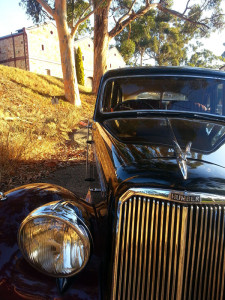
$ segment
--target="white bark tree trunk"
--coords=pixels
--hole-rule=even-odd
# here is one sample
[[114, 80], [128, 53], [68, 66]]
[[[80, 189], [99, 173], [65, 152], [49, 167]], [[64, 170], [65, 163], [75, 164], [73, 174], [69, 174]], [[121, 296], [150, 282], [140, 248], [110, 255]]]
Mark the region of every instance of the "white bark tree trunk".
[[68, 101], [76, 106], [80, 106], [81, 104], [76, 73], [75, 64], [74, 52], [73, 35], [70, 34], [67, 22], [67, 18], [66, 1], [59, 0], [55, 0], [55, 11], [54, 18], [56, 22], [57, 32], [58, 30], [59, 43], [61, 59], [64, 87], [65, 92], [65, 96]]
[[65, 31], [63, 27], [62, 27], [57, 24], [57, 27], [59, 39], [60, 52], [61, 56], [61, 61], [63, 77], [65, 96], [68, 101], [76, 106], [80, 106], [81, 102], [79, 92], [78, 85], [75, 68], [74, 50], [73, 45], [73, 41], [71, 38], [70, 34], [69, 34]]

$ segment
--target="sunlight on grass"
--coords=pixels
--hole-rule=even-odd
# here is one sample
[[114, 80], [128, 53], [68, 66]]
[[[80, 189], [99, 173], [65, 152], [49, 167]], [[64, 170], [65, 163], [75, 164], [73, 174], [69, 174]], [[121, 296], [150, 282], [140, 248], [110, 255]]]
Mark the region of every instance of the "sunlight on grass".
[[[75, 130], [81, 120], [85, 120], [92, 117], [94, 108], [95, 98], [90, 92], [90, 88], [80, 87], [82, 107], [78, 108], [65, 101], [63, 83], [61, 79], [49, 76], [40, 75], [14, 68], [0, 65], [0, 136], [1, 140], [0, 145], [0, 181], [2, 176], [10, 175], [17, 170], [17, 166], [20, 161], [48, 159], [55, 155], [67, 146], [69, 138], [68, 133]], [[53, 96], [59, 97], [59, 104], [53, 105], [51, 101]]]

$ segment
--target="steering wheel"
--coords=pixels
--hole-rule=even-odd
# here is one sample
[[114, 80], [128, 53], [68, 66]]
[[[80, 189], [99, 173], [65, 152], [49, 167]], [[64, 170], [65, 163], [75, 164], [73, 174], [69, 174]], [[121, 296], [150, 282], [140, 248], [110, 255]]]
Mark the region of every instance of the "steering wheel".
[[148, 102], [150, 101], [145, 99], [142, 99], [138, 100], [130, 100], [119, 103], [114, 107], [114, 111], [127, 110], [132, 110], [149, 109], [156, 109]]
[[113, 111], [119, 111], [130, 110], [134, 109], [128, 104], [130, 103], [122, 102], [120, 103], [118, 103], [113, 109]]

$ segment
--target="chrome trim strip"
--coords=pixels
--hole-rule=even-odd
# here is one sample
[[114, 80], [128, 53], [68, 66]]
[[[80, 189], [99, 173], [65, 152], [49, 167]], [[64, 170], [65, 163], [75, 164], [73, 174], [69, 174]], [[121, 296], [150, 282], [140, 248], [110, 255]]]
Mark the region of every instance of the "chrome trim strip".
[[[224, 293], [225, 264], [223, 260], [225, 256], [225, 204], [223, 196], [198, 193], [205, 202], [187, 202], [171, 200], [169, 190], [145, 188], [132, 188], [119, 198], [116, 225], [116, 240], [115, 244], [116, 250], [114, 258], [113, 275], [116, 279], [113, 283], [111, 299], [116, 300], [154, 299], [165, 300], [179, 299], [188, 300], [198, 300], [223, 299]], [[196, 194], [187, 192], [188, 195]]]
[[[133, 257], [133, 252], [131, 248], [130, 258], [130, 262], [129, 263], [130, 267], [128, 283], [128, 290], [127, 299], [131, 299], [131, 293], [132, 277], [132, 273]], [[131, 245], [133, 245], [134, 239], [134, 233], [135, 229], [134, 225], [135, 221], [134, 223], [136, 212], [135, 214], [136, 206], [136, 197], [134, 200], [130, 199], [130, 200], [132, 207], [133, 214], [132, 215], [132, 221], [131, 236]]]
[[5, 196], [3, 192], [0, 192], [0, 201], [4, 201], [7, 200], [7, 196]]
[[[129, 273], [130, 271], [131, 264], [129, 265], [128, 260], [128, 251], [126, 251], [125, 256], [125, 267], [123, 283], [124, 288], [123, 289], [123, 294], [122, 299], [125, 300], [126, 300], [126, 296], [127, 280], [127, 273], [128, 265], [129, 267]], [[131, 230], [130, 221], [131, 223], [131, 207], [132, 203], [130, 199], [128, 209], [127, 230], [126, 245], [126, 249], [129, 249], [129, 245]]]
[[182, 284], [184, 271], [185, 259], [186, 244], [187, 230], [188, 211], [188, 208], [186, 207], [182, 207], [181, 210], [182, 210], [181, 225], [181, 232], [180, 234], [181, 238], [179, 242], [180, 244], [180, 250], [178, 254], [179, 256], [178, 260], [179, 264], [178, 266], [177, 285], [177, 291], [176, 298], [178, 299], [182, 299], [182, 292], [183, 286]]
[[[157, 249], [158, 235], [157, 233], [159, 229], [159, 201], [156, 202], [156, 207], [155, 212], [156, 214], [154, 226], [155, 228], [154, 232], [153, 247], [153, 254], [152, 252], [153, 261], [152, 266], [153, 264], [153, 270], [156, 270], [156, 265]], [[151, 295], [150, 299], [153, 300], [154, 300], [154, 290], [156, 278], [156, 272], [153, 272], [151, 282]]]
[[[222, 233], [221, 242], [223, 245], [223, 247], [221, 247], [221, 251], [222, 249], [224, 250], [222, 251], [221, 252], [221, 258], [223, 257], [224, 259], [225, 255], [225, 231], [224, 233], [225, 229], [224, 230], [225, 226], [225, 207], [222, 209], [224, 209], [223, 220]], [[221, 263], [221, 265], [220, 266], [222, 265], [223, 266], [222, 271], [221, 277], [222, 279], [220, 289], [220, 300], [223, 300], [224, 288], [225, 280], [223, 280], [225, 277], [225, 263]], [[218, 294], [217, 295], [219, 299], [219, 292], [217, 289]], [[219, 289], [219, 285], [218, 283], [218, 287]], [[221, 260], [219, 261], [221, 262]], [[220, 272], [219, 273], [220, 275]]]
[[[207, 299], [208, 289], [207, 283], [208, 269], [209, 265], [207, 263], [207, 265], [204, 276], [204, 280], [203, 295], [203, 299]], [[208, 237], [208, 241], [210, 241], [212, 240], [211, 236], [212, 234], [212, 230], [213, 214], [213, 209], [214, 208], [210, 207], [209, 212], [209, 228]], [[210, 253], [211, 246], [209, 242], [208, 243], [207, 248], [206, 261], [210, 261], [209, 260], [211, 256], [211, 251]]]
[[117, 275], [118, 273], [116, 269], [118, 265], [119, 251], [120, 243], [120, 232], [122, 216], [122, 213], [120, 213], [121, 205], [121, 203], [118, 204], [117, 215], [116, 233], [115, 246], [115, 258], [113, 271], [112, 286], [114, 287], [112, 293], [112, 299], [116, 299], [116, 289]]
[[175, 207], [174, 203], [171, 207], [171, 228], [169, 242], [169, 249], [168, 258], [169, 256], [168, 263], [168, 275], [167, 280], [168, 284], [167, 293], [165, 299], [168, 300], [170, 299], [170, 294], [171, 276], [172, 264], [173, 252], [172, 254], [173, 250], [174, 235], [175, 219]]
[[[213, 219], [212, 232], [213, 230], [212, 234], [211, 247], [210, 256], [209, 273], [209, 282], [213, 282], [213, 278], [212, 277], [215, 277], [215, 273], [214, 276], [213, 275], [213, 268], [216, 263], [216, 258], [215, 260], [214, 254], [216, 239], [216, 223], [218, 219], [218, 207], [215, 207], [213, 214]], [[211, 286], [208, 286], [207, 299], [210, 300], [211, 288]]]
[[[128, 219], [127, 218], [127, 203], [125, 203], [124, 215], [124, 219], [122, 232], [121, 235], [122, 235], [121, 239], [122, 247], [121, 246], [122, 253], [124, 253], [125, 239], [126, 227], [126, 223]], [[121, 299], [122, 299], [121, 291], [122, 287], [122, 285], [123, 281], [122, 283], [123, 267], [124, 261], [125, 260], [121, 259], [120, 264], [120, 272], [119, 281], [118, 298]]]
[[[141, 232], [144, 232], [145, 219], [146, 207], [146, 198], [144, 198], [143, 201], [143, 205], [142, 209], [143, 213], [140, 219]], [[143, 250], [144, 244], [143, 246], [144, 240], [143, 235], [141, 235], [140, 243], [139, 256], [139, 265], [143, 264], [142, 263], [143, 257], [142, 252], [143, 254]], [[141, 273], [140, 271], [138, 275], [137, 286], [137, 294], [138, 296], [140, 292], [141, 278]]]
[[[203, 258], [205, 257], [206, 243], [207, 236], [207, 232], [206, 227], [207, 229], [207, 223], [209, 211], [208, 207], [206, 207], [204, 213], [204, 229], [203, 234], [204, 234], [203, 238], [202, 251], [201, 258]], [[204, 259], [202, 259], [201, 267], [200, 272], [200, 281], [198, 287], [196, 283], [196, 285], [198, 290], [198, 299], [200, 298], [200, 294], [203, 284], [203, 271], [204, 263]]]
[[165, 289], [166, 273], [166, 266], [165, 262], [167, 257], [167, 247], [165, 247], [167, 244], [169, 233], [169, 222], [170, 207], [170, 203], [167, 203], [166, 206], [166, 211], [165, 216], [166, 214], [165, 225], [165, 232], [164, 245], [163, 262], [164, 260], [163, 267], [162, 283], [161, 294], [161, 300], [164, 300]]
[[146, 299], [149, 299], [150, 288], [151, 278], [151, 271], [150, 273], [152, 263], [153, 241], [153, 226], [155, 223], [155, 213], [156, 209], [155, 206], [155, 201], [153, 200], [151, 209], [152, 211], [151, 218], [150, 235], [149, 259], [148, 264], [148, 273], [147, 271], [148, 277], [147, 290], [146, 295]]
[[[138, 200], [138, 204], [137, 221], [136, 233], [135, 242], [135, 253], [134, 260], [135, 258], [134, 265], [134, 271], [133, 282], [136, 282], [137, 272], [138, 271], [137, 267], [139, 252], [138, 253], [139, 237], [140, 237], [139, 232], [140, 218], [141, 202], [139, 197]], [[135, 296], [135, 292], [136, 288], [135, 284], [133, 284], [132, 297], [131, 299], [137, 299], [137, 296]]]
[[[223, 264], [222, 263], [223, 252], [225, 251], [224, 243], [224, 239], [225, 223], [225, 207], [223, 207], [221, 217], [221, 222], [220, 220], [221, 225], [221, 229], [220, 242], [219, 261], [218, 262], [218, 277], [220, 277], [221, 272]], [[221, 288], [221, 286], [220, 288], [221, 282], [218, 282], [217, 285], [216, 292], [216, 296], [217, 294], [216, 300], [219, 300], [219, 296]], [[223, 276], [222, 278], [224, 278]], [[222, 293], [223, 295], [223, 292]]]
[[[194, 270], [194, 262], [195, 256], [192, 254], [196, 253], [196, 243], [198, 227], [197, 225], [197, 221], [199, 218], [199, 207], [196, 208], [195, 219], [195, 225], [193, 229], [193, 240], [192, 253], [188, 253], [191, 255], [190, 258], [190, 267], [191, 265], [190, 272], [190, 281], [189, 286], [191, 286], [193, 285], [192, 280], [193, 282]], [[189, 294], [187, 290], [187, 292], [189, 295], [188, 299], [191, 300], [192, 300], [191, 290], [189, 288]], [[194, 213], [194, 211], [191, 212]]]
[[[146, 226], [146, 230], [145, 237], [144, 241], [145, 241], [144, 251], [143, 264], [144, 264], [142, 274], [142, 289], [141, 287], [142, 292], [141, 296], [141, 300], [144, 300], [144, 288], [146, 277], [147, 258], [147, 250], [148, 250], [147, 246], [148, 232], [149, 226]], [[147, 204], [146, 219], [146, 223], [144, 224], [149, 224], [150, 207], [150, 199], [146, 199], [147, 201], [146, 206]]]
[[[202, 248], [201, 243], [202, 243], [203, 227], [203, 222], [205, 210], [203, 208], [201, 211], [201, 216], [200, 220], [201, 219], [199, 236], [198, 241], [199, 241], [199, 245], [198, 247], [204, 251], [204, 248]], [[200, 255], [200, 251], [198, 251], [197, 256], [197, 260], [196, 264], [197, 264], [195, 271], [196, 275], [196, 277], [198, 277], [199, 269], [200, 257], [203, 257], [201, 256]], [[198, 286], [196, 281], [195, 280], [194, 287], [194, 299], [199, 299], [195, 297], [197, 297], [197, 289], [199, 289], [199, 284]], [[207, 231], [205, 230], [204, 230], [205, 232]]]
[[[220, 236], [221, 217], [222, 213], [222, 208], [220, 207], [218, 207], [219, 212], [218, 213], [217, 217], [217, 221], [216, 236]], [[215, 262], [219, 261], [218, 260], [218, 254], [219, 244], [219, 240], [217, 237], [216, 241], [215, 252]], [[215, 295], [216, 281], [216, 276], [213, 276], [213, 277], [212, 281], [213, 279], [212, 291], [212, 295]], [[213, 272], [211, 273], [216, 274], [216, 262], [213, 266]]]
[[[121, 197], [119, 201], [121, 204], [129, 198], [136, 195], [146, 197], [150, 197], [163, 200], [170, 201], [178, 203], [193, 204], [225, 204], [225, 196], [216, 195], [216, 194], [203, 193], [195, 192], [197, 193], [191, 192], [174, 190], [170, 190], [153, 188], [132, 188], [128, 190], [121, 196]], [[172, 199], [172, 194], [178, 194], [182, 199], [183, 195], [185, 197], [193, 198], [200, 197], [200, 201], [188, 201], [176, 200]]]
[[106, 189], [107, 191], [106, 184], [104, 178], [103, 172], [99, 161], [98, 158], [96, 151], [96, 148], [94, 144], [93, 147], [94, 145], [93, 150], [96, 166], [97, 172], [99, 180], [99, 182], [101, 187], [101, 191], [103, 194], [104, 196], [106, 193]]

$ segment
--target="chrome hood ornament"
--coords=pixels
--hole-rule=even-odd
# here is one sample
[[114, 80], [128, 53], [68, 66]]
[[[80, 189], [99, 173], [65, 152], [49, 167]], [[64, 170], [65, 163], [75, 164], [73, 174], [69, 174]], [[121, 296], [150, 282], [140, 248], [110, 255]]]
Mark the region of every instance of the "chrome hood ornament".
[[177, 140], [172, 127], [170, 120], [167, 117], [167, 123], [170, 129], [172, 139], [174, 147], [175, 155], [176, 153], [177, 162], [184, 179], [186, 180], [188, 175], [187, 168], [187, 156], [190, 155], [190, 151], [192, 144], [192, 142], [189, 142], [186, 146], [185, 151], [182, 151], [182, 150]]
[[175, 153], [177, 158], [177, 162], [178, 164], [184, 179], [186, 180], [187, 178], [187, 157], [190, 153], [190, 151], [192, 143], [190, 141], [187, 145], [185, 151], [182, 151], [182, 150], [179, 145], [177, 141], [175, 140], [173, 140]]

